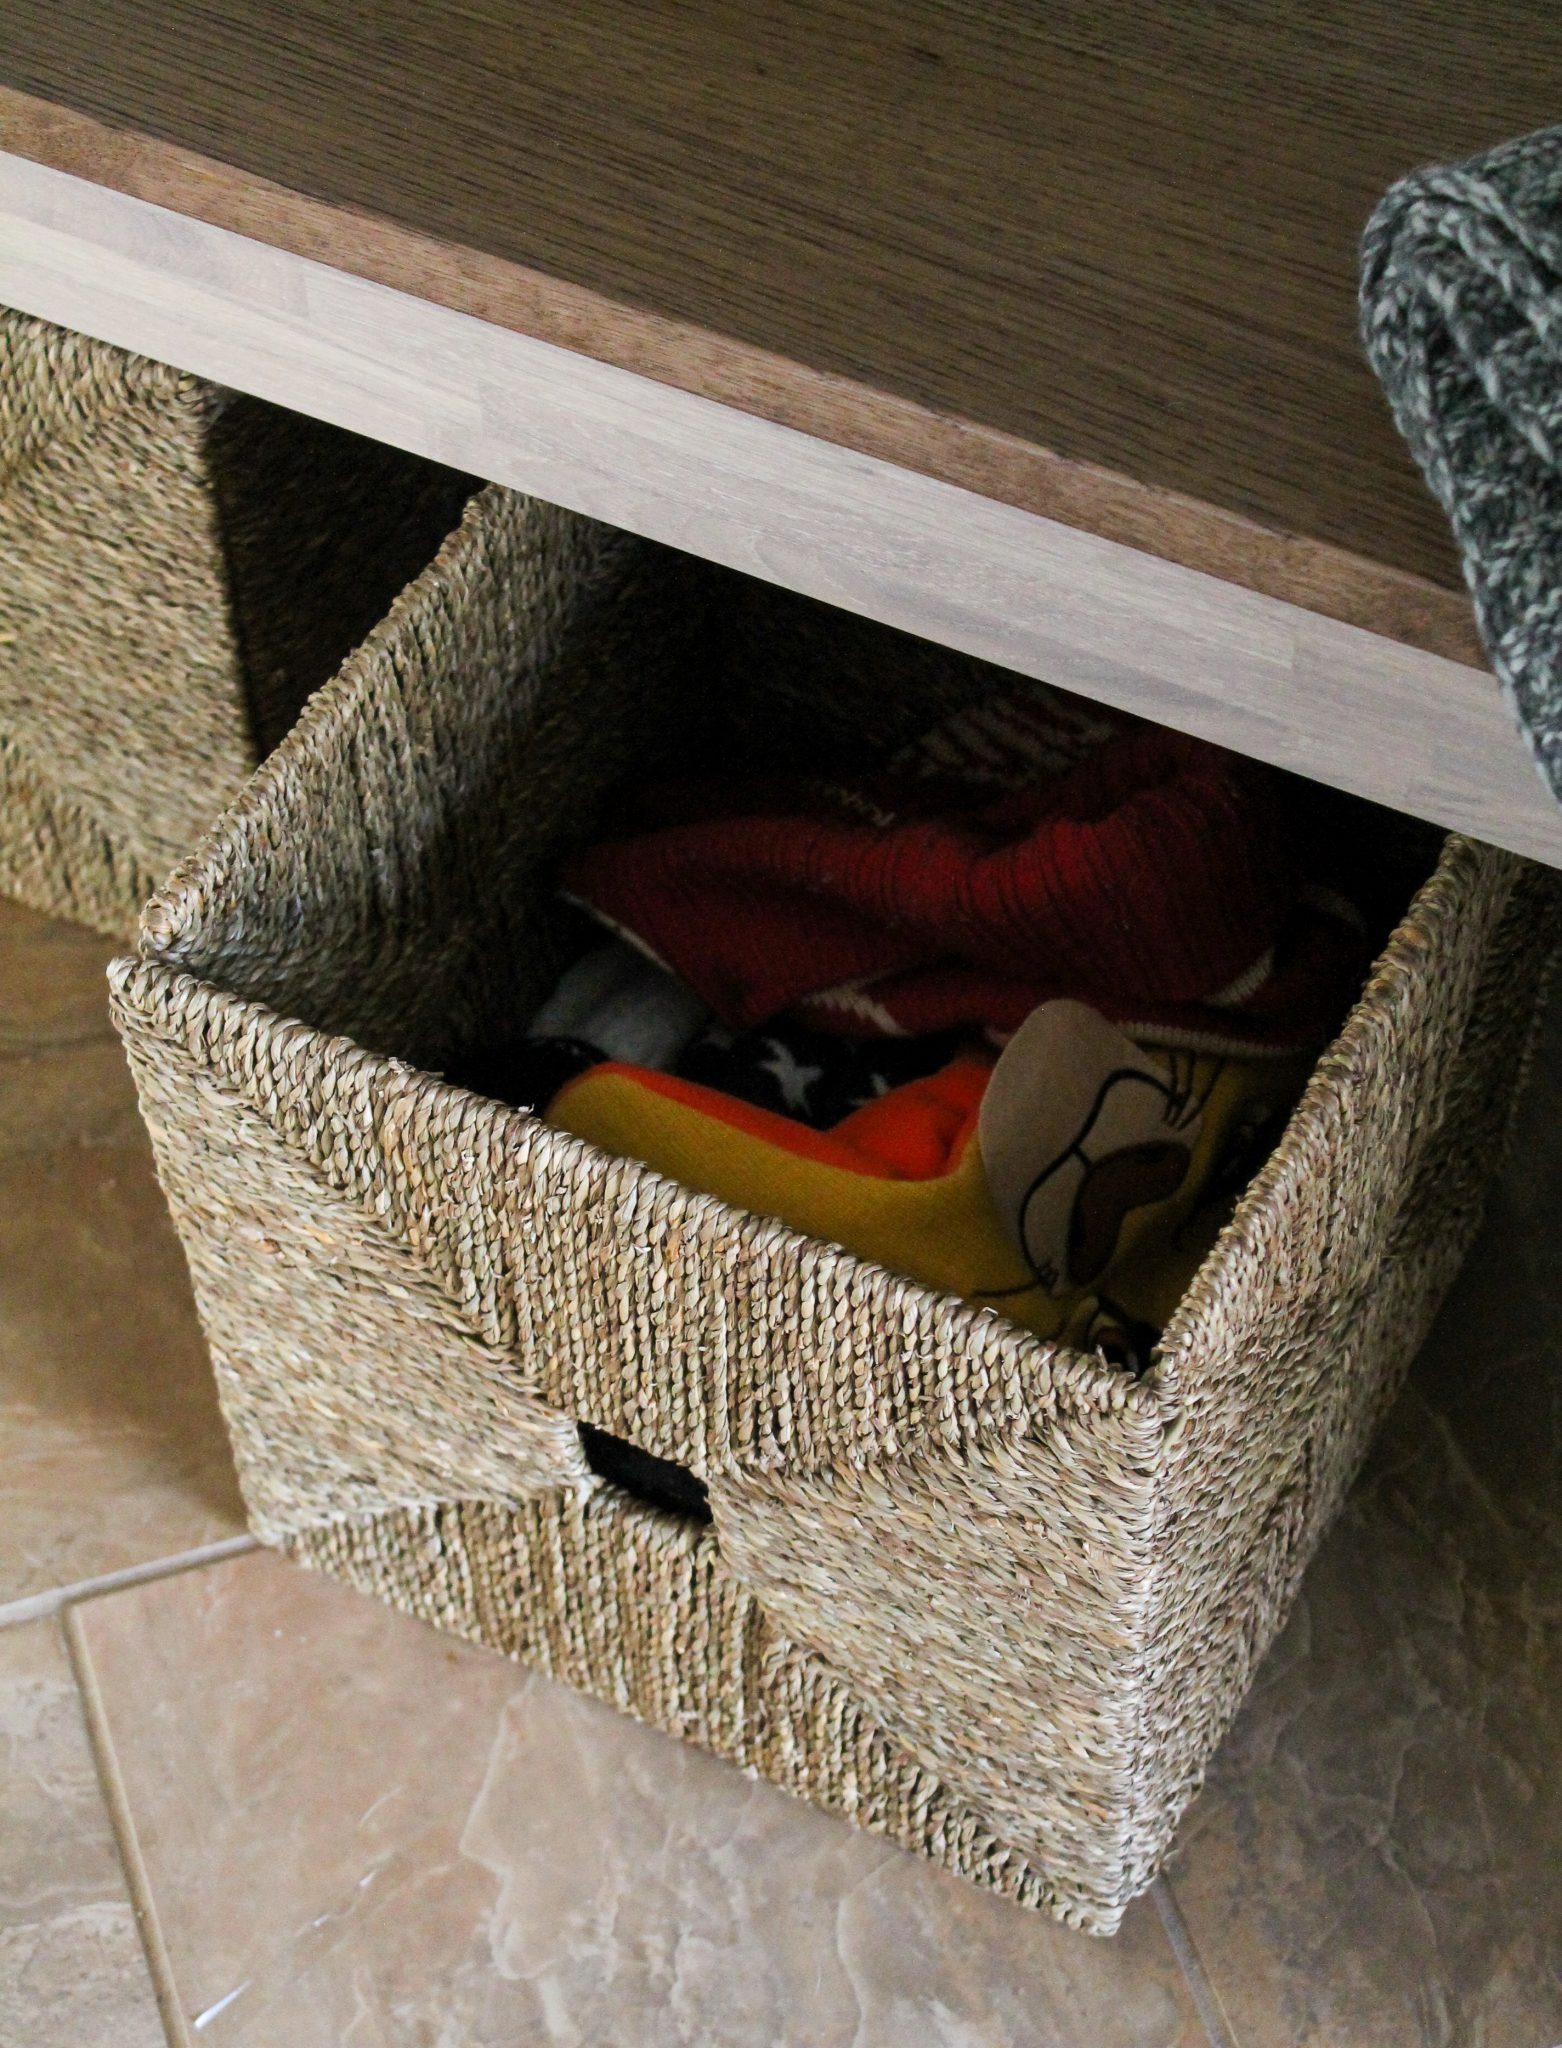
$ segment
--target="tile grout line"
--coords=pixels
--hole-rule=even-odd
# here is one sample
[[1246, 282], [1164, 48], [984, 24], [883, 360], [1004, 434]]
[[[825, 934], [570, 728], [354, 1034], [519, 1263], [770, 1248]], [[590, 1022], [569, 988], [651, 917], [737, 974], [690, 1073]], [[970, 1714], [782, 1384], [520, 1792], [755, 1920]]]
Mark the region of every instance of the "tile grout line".
[[76, 1601], [118, 1591], [244, 1553], [259, 1546], [255, 1537], [247, 1533], [112, 1572], [88, 1578], [0, 1605], [0, 1628], [41, 1619], [61, 1612]]
[[1156, 1877], [1151, 1893], [1164, 1932], [1185, 1980], [1212, 2048], [1238, 2048], [1237, 2040], [1218, 1993], [1209, 1978], [1168, 1879], [1164, 1875]]
[[194, 2040], [179, 2001], [172, 1968], [108, 1724], [107, 1715], [88, 1648], [80, 1636], [77, 1618], [70, 1608], [61, 1615], [61, 1628], [76, 1681], [101, 1789], [113, 1829], [156, 2000], [170, 2048], [195, 2048]]

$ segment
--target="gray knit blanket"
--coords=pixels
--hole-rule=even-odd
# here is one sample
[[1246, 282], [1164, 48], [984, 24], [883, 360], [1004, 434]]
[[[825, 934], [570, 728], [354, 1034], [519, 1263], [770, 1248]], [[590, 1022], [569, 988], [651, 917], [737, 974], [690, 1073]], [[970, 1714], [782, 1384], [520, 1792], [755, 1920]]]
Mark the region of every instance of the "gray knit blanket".
[[1402, 433], [1454, 528], [1490, 658], [1552, 794], [1562, 803], [1562, 128], [1553, 128], [1494, 149], [1464, 164], [1418, 172], [1393, 186], [1375, 212], [1364, 237], [1361, 294], [1363, 339]]

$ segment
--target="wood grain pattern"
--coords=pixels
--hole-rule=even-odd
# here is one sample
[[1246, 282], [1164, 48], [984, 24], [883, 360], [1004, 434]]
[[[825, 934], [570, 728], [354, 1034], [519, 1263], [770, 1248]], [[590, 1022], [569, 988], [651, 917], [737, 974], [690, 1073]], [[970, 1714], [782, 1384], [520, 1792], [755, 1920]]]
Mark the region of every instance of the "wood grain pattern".
[[17, 158], [0, 156], [0, 300], [554, 501], [782, 584], [1562, 866], [1562, 816], [1543, 791], [1488, 674], [914, 472]]
[[1482, 660], [1471, 606], [1462, 592], [1301, 535], [1278, 533], [1258, 522], [927, 409], [698, 329], [614, 304], [594, 292], [473, 251], [457, 250], [365, 215], [350, 216], [347, 246], [341, 211], [194, 155], [25, 98], [0, 86], [0, 134], [29, 158], [512, 329], [574, 348], [646, 376], [1070, 524], [1454, 659]]
[[533, 334], [1446, 654], [1469, 651], [1469, 620], [1441, 519], [1401, 450], [1354, 342], [1354, 251], [1362, 219], [1393, 174], [1555, 117], [1562, 11], [1534, 0], [1237, 0], [1157, 13], [1114, 0], [858, 0], [757, 9], [729, 0], [381, 0], [370, 10], [323, 0], [154, 0], [10, 0], [0, 19], [0, 81], [33, 98], [0, 108], [5, 146]]

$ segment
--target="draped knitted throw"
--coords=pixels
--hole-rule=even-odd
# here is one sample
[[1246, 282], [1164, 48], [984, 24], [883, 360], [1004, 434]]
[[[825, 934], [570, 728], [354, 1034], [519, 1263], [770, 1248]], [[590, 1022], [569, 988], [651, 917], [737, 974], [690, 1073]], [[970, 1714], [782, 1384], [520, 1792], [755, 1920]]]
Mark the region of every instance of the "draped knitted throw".
[[1375, 212], [1364, 238], [1361, 292], [1363, 339], [1405, 439], [1454, 527], [1488, 652], [1551, 793], [1562, 803], [1562, 130], [1560, 126], [1502, 145], [1461, 165], [1421, 170], [1393, 185]]

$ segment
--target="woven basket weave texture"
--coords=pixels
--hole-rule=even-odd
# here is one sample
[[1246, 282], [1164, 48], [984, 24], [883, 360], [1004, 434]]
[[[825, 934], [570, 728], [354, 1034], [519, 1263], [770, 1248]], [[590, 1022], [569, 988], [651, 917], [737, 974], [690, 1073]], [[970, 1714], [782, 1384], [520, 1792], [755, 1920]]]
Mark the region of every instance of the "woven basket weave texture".
[[0, 309], [0, 891], [123, 937], [168, 869], [197, 841], [261, 757], [457, 522], [470, 484], [449, 472], [18, 313]]
[[[254, 1527], [263, 1537], [439, 1626], [496, 1646], [1020, 1901], [1105, 1933], [1152, 1874], [1475, 1230], [1529, 1038], [1555, 907], [1548, 876], [1462, 839], [1444, 841], [1270, 1160], [1202, 1269], [1143, 1380], [623, 1162], [440, 1078], [465, 1050], [513, 1030], [552, 981], [559, 958], [550, 880], [562, 852], [596, 830], [615, 781], [656, 758], [882, 745], [984, 683], [981, 670], [723, 579], [554, 509], [490, 489], [147, 912], [140, 956], [115, 967], [116, 1009], [192, 1271]], [[709, 1528], [638, 1503], [587, 1469], [580, 1420], [693, 1470], [709, 1484]]]

